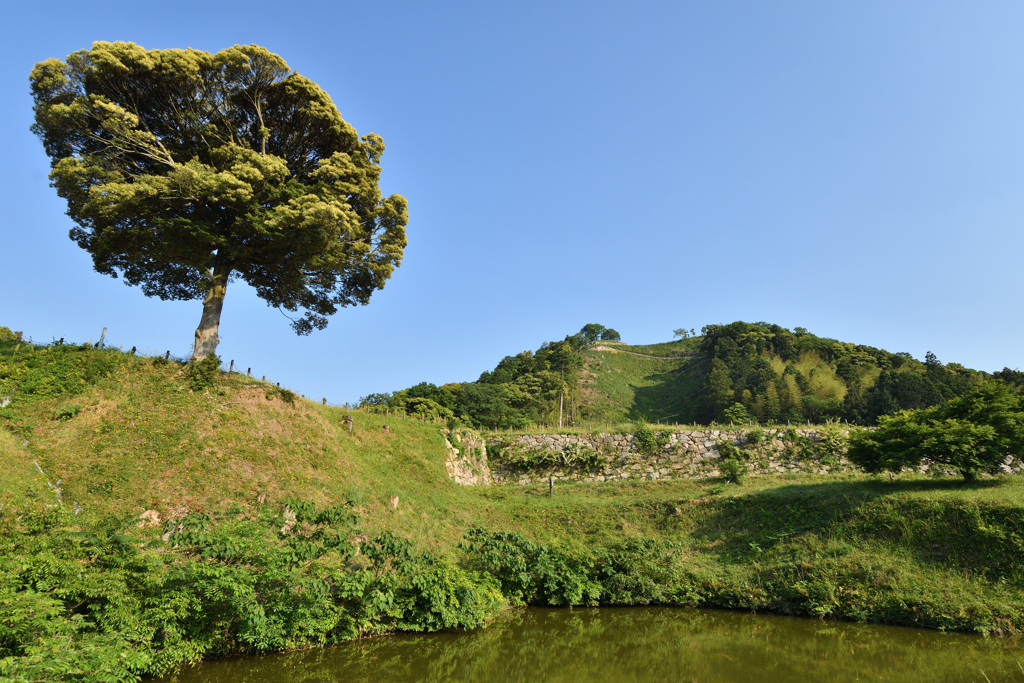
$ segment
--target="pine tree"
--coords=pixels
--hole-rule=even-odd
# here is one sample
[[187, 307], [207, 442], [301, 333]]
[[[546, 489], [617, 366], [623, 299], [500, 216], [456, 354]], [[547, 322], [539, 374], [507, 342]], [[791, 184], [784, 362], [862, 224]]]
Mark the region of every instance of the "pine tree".
[[707, 396], [708, 411], [716, 420], [721, 419], [725, 409], [733, 403], [734, 395], [728, 368], [722, 360], [715, 358], [712, 362], [707, 382], [708, 391]]

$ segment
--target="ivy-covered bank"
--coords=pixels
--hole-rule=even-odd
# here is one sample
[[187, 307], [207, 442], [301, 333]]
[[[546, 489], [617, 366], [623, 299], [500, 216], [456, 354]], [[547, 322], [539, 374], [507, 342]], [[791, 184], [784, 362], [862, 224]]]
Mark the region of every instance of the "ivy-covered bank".
[[[1024, 629], [1024, 482], [1015, 475], [986, 476], [971, 484], [946, 476], [789, 473], [758, 477], [714, 476], [664, 481], [560, 482], [549, 497], [547, 486], [459, 486], [446, 469], [453, 451], [440, 424], [323, 406], [237, 373], [220, 373], [88, 346], [36, 346], [0, 338], [0, 468], [0, 679], [18, 681], [127, 681], [223, 654], [306, 648], [368, 634], [482, 626], [501, 609], [522, 604], [603, 605], [651, 604], [709, 606], [1005, 634]], [[460, 455], [482, 456], [469, 441]]]

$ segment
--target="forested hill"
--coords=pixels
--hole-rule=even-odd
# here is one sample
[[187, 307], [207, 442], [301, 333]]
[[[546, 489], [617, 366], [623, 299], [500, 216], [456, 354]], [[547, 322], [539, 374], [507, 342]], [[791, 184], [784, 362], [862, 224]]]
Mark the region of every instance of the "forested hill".
[[[967, 368], [955, 363], [943, 364], [929, 351], [922, 363], [907, 353], [891, 353], [881, 349], [819, 337], [799, 327], [792, 331], [776, 325], [736, 322], [728, 325], [710, 325], [704, 328], [699, 347], [708, 365], [704, 385], [702, 419], [722, 421], [752, 419], [762, 422], [843, 419], [862, 424], [873, 424], [879, 416], [900, 410], [928, 407], [963, 394], [992, 375]], [[1005, 369], [995, 374], [1019, 387], [1022, 373]]]
[[873, 424], [879, 416], [899, 410], [931, 406], [962, 394], [994, 375], [1019, 389], [1024, 383], [1024, 373], [1007, 369], [991, 374], [940, 361], [929, 352], [922, 363], [910, 355], [816, 336], [801, 328], [789, 329], [766, 323], [735, 322], [727, 325], [707, 325], [699, 336], [690, 337], [681, 329], [683, 339], [663, 344], [632, 346], [618, 342], [618, 333], [600, 325], [587, 325], [581, 332], [501, 360], [492, 371], [484, 372], [476, 382], [436, 385], [425, 382], [393, 394], [374, 394], [361, 400], [365, 408], [455, 419], [481, 427], [504, 428], [559, 424], [581, 426], [641, 419], [666, 423], [797, 423], [844, 419], [856, 424]]

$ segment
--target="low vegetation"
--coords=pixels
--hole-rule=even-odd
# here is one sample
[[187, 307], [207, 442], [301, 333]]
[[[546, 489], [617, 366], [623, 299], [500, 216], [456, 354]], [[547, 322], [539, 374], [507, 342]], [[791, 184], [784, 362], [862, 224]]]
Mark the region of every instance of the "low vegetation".
[[443, 424], [319, 405], [237, 373], [214, 372], [211, 386], [197, 389], [189, 366], [83, 345], [32, 345], [0, 337], [0, 422], [0, 671], [6, 680], [127, 681], [213, 656], [308, 647], [374, 633], [480, 626], [501, 609], [521, 604], [709, 606], [998, 634], [1018, 633], [1024, 625], [1024, 481], [1004, 475], [978, 478], [848, 475], [725, 476], [717, 479], [558, 485], [550, 497], [546, 486], [459, 487], [446, 476]]

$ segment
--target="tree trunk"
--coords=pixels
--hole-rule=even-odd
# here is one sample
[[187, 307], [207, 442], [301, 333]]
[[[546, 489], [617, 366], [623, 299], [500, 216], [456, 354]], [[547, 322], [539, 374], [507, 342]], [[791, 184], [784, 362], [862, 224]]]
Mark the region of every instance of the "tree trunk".
[[204, 302], [201, 320], [195, 334], [195, 341], [192, 361], [198, 361], [215, 352], [219, 341], [218, 331], [228, 277], [231, 269], [218, 263], [214, 268], [211, 287]]

